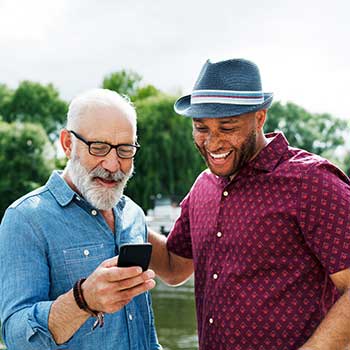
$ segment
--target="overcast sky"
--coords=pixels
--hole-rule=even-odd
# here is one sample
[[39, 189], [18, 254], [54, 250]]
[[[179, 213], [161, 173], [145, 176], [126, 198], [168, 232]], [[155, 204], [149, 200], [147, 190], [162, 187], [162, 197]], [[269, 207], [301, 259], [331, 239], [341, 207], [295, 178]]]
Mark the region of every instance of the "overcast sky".
[[0, 0], [0, 82], [14, 89], [22, 79], [54, 84], [60, 92], [62, 98], [69, 100], [82, 90], [100, 86], [105, 75], [123, 68], [134, 70], [143, 76], [144, 82], [152, 84], [164, 91], [176, 94], [190, 92], [202, 65], [209, 58], [214, 60], [241, 57], [251, 59], [259, 65], [262, 77], [264, 90], [275, 94], [275, 100], [295, 102], [312, 112], [327, 112], [339, 117], [350, 119], [349, 105], [350, 61], [350, 0], [340, 0], [250, 0], [240, 1], [230, 0], [202, 1], [180, 0], [175, 1], [159, 0], [140, 1], [100, 0], [30, 0]]

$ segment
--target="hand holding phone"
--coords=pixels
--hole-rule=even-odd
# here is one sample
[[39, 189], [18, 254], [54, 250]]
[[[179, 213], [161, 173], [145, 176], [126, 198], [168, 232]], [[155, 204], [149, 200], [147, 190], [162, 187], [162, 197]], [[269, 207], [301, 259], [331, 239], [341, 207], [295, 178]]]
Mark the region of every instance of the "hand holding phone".
[[117, 267], [121, 267], [140, 266], [143, 271], [147, 271], [150, 260], [152, 251], [152, 247], [151, 243], [143, 243], [139, 244], [125, 244], [120, 247]]

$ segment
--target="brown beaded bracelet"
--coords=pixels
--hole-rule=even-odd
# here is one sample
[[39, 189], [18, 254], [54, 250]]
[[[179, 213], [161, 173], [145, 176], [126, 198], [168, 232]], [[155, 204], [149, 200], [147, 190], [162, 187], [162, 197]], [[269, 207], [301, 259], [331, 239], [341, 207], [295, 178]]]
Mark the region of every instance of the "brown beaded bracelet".
[[84, 297], [82, 289], [82, 285], [86, 278], [82, 278], [77, 281], [76, 282], [73, 287], [73, 293], [75, 301], [80, 309], [81, 309], [87, 312], [92, 316], [96, 318], [96, 320], [93, 325], [92, 329], [94, 330], [97, 326], [102, 327], [103, 327], [104, 323], [104, 313], [100, 312], [90, 309]]

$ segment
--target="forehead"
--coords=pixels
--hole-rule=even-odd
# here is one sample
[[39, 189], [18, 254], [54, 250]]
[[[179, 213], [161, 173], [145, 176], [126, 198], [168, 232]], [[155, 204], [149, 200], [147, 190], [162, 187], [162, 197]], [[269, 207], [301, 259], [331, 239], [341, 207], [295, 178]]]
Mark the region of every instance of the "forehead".
[[83, 133], [88, 138], [92, 140], [96, 140], [114, 142], [131, 142], [136, 136], [136, 126], [131, 116], [121, 109], [114, 107], [104, 107], [98, 106], [85, 111], [84, 115], [79, 118], [79, 131]]

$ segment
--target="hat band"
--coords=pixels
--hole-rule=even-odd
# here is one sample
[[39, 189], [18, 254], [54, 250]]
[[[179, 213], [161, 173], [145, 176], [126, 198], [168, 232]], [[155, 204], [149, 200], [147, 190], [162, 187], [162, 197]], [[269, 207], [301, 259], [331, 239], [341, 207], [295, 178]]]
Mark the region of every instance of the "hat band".
[[191, 104], [211, 103], [245, 105], [256, 105], [264, 103], [264, 95], [262, 91], [244, 91], [222, 90], [194, 90], [191, 95]]

